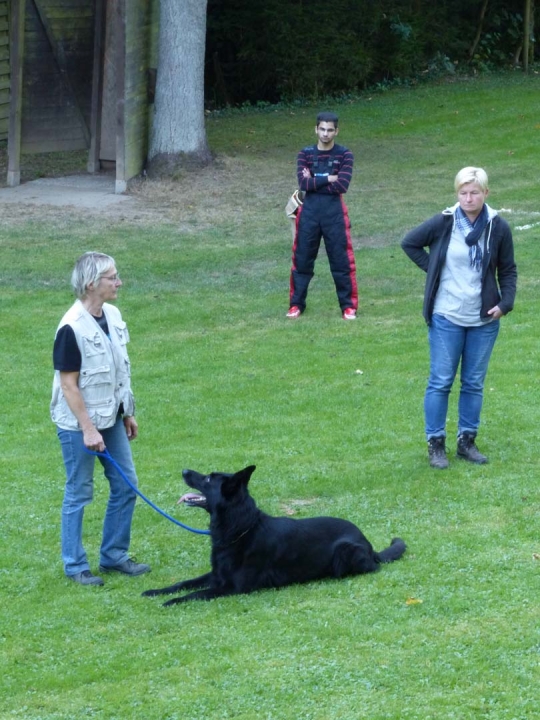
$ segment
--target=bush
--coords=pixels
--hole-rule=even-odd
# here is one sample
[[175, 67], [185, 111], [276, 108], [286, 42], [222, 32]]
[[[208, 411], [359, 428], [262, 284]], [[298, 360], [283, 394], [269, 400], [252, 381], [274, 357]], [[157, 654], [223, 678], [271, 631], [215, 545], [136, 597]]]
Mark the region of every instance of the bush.
[[[316, 99], [357, 92], [371, 86], [399, 82], [433, 72], [453, 72], [455, 62], [462, 67], [471, 65], [469, 57], [479, 25], [481, 1], [450, 0], [445, 4], [422, 0], [411, 3], [405, 0], [336, 0], [331, 5], [321, 0], [268, 0], [264, 3], [245, 3], [240, 0], [208, 0], [206, 95], [208, 106], [212, 108], [262, 101], [274, 103], [302, 98]], [[508, 65], [516, 53], [522, 33], [522, 0], [492, 0], [488, 6], [477, 51], [471, 63], [475, 70]]]

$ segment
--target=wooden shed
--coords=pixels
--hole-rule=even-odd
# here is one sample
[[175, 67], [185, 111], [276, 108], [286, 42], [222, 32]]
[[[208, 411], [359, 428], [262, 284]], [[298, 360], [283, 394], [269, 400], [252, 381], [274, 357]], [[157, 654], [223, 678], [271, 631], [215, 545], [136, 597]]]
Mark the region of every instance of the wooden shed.
[[116, 176], [116, 192], [124, 192], [129, 180], [142, 172], [148, 149], [152, 70], [156, 65], [159, 0], [0, 0], [0, 139], [8, 133], [8, 185], [20, 184], [20, 154], [88, 149], [88, 172], [93, 173], [105, 168], [114, 169]]

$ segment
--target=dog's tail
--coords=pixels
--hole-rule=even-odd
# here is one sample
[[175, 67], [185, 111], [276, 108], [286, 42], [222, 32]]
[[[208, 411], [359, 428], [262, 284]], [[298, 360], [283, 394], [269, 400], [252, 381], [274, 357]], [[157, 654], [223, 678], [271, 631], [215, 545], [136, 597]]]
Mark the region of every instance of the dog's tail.
[[395, 561], [402, 557], [406, 550], [406, 544], [401, 538], [393, 538], [389, 547], [378, 553], [377, 554], [378, 561], [381, 563], [387, 563]]

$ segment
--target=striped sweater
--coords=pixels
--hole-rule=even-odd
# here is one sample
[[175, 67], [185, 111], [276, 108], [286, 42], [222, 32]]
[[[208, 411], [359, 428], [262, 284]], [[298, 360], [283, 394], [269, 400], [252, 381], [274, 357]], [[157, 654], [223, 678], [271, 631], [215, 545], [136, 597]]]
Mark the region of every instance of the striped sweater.
[[[354, 158], [352, 152], [342, 145], [335, 144], [330, 151], [321, 151], [316, 149], [316, 145], [305, 147], [297, 155], [297, 176], [300, 190], [307, 193], [311, 193], [335, 195], [340, 195], [347, 192], [352, 176]], [[328, 175], [338, 175], [338, 180], [332, 183], [328, 183]], [[311, 174], [310, 178], [303, 178], [303, 168], [308, 168]]]

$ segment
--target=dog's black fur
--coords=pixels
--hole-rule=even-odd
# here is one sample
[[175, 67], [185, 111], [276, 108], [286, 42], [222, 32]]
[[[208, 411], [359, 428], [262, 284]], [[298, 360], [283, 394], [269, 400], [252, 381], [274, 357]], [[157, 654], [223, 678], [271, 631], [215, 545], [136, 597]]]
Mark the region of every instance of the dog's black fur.
[[210, 515], [211, 556], [212, 571], [196, 578], [179, 582], [169, 587], [147, 591], [142, 594], [148, 596], [175, 593], [184, 590], [194, 590], [189, 594], [169, 600], [165, 606], [196, 599], [205, 600], [236, 594], [248, 593], [264, 588], [276, 588], [295, 583], [302, 583], [328, 577], [341, 578], [345, 576], [376, 571], [381, 563], [391, 562], [400, 558], [407, 549], [403, 540], [394, 537], [390, 546], [381, 552], [376, 552], [361, 531], [352, 522], [332, 517], [319, 517], [304, 519], [270, 516], [258, 509], [248, 490], [248, 482], [256, 466], [249, 466], [234, 474], [214, 472], [207, 476], [191, 470], [183, 470], [185, 483], [203, 495], [186, 495], [188, 504], [204, 507]]

